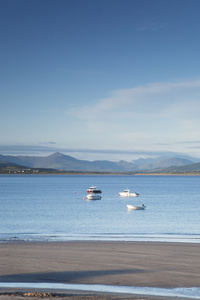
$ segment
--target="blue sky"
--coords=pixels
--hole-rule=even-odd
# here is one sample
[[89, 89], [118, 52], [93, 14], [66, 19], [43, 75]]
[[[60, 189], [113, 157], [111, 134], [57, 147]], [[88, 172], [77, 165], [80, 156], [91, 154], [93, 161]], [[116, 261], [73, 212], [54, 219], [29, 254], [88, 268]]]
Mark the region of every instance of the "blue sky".
[[123, 159], [129, 161], [138, 157], [157, 156], [167, 151], [192, 155], [200, 158], [200, 49], [200, 0], [195, 0], [0, 0], [0, 102], [0, 154], [27, 155], [48, 155], [56, 151], [71, 155], [77, 158], [90, 160], [101, 159], [118, 160]]

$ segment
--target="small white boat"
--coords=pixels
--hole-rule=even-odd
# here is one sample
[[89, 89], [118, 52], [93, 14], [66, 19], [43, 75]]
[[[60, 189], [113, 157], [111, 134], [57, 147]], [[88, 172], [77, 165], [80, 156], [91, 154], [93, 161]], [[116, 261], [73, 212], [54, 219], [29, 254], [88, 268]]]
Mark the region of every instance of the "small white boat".
[[97, 194], [93, 193], [90, 192], [87, 196], [87, 199], [90, 200], [100, 200], [101, 198], [101, 196]]
[[143, 210], [147, 207], [143, 204], [139, 206], [129, 205], [127, 205], [128, 210]]
[[129, 189], [125, 190], [123, 192], [119, 192], [120, 196], [123, 197], [134, 197], [139, 196], [139, 194], [134, 192], [135, 193], [131, 193]]

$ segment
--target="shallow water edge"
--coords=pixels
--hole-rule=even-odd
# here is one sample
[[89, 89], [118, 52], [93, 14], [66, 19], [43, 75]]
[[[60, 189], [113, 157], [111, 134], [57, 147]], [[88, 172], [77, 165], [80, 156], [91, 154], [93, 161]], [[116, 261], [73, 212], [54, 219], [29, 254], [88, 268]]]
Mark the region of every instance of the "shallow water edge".
[[21, 283], [7, 282], [1, 283], [0, 281], [0, 288], [32, 288], [45, 289], [68, 290], [84, 291], [101, 292], [113, 293], [130, 294], [143, 295], [154, 296], [160, 296], [195, 299], [200, 299], [200, 287], [184, 288], [179, 288], [167, 289], [163, 288], [141, 287], [120, 286], [104, 285], [95, 285], [73, 284], [51, 283]]

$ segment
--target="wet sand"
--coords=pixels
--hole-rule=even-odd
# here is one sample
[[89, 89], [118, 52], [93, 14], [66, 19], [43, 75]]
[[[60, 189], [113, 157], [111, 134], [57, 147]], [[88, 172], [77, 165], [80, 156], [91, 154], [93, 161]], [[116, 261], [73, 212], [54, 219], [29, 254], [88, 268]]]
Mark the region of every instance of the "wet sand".
[[[84, 284], [95, 284], [129, 286], [170, 288], [185, 287], [200, 287], [200, 244], [178, 243], [136, 242], [98, 242], [50, 242], [45, 243], [41, 242], [23, 242], [0, 243], [0, 282], [13, 282], [40, 283], [44, 282], [53, 283]], [[68, 291], [53, 291], [63, 295], [62, 299], [70, 295], [71, 299], [87, 299], [83, 297], [90, 297], [90, 299], [168, 299], [165, 297], [157, 297], [118, 295], [105, 296], [105, 294], [95, 293]], [[1, 288], [0, 290], [0, 299], [9, 298], [9, 294], [6, 296], [1, 293], [13, 291], [19, 292], [19, 289], [9, 289]], [[15, 299], [21, 295], [15, 295]], [[99, 298], [94, 298], [96, 294]]]

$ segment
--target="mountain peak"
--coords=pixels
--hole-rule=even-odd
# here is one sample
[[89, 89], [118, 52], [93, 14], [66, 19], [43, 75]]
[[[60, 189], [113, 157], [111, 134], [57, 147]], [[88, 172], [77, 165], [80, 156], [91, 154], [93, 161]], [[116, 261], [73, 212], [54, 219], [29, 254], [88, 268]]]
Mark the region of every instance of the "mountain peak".
[[57, 157], [62, 157], [65, 155], [59, 152], [56, 152], [48, 156], [50, 157], [59, 158]]

